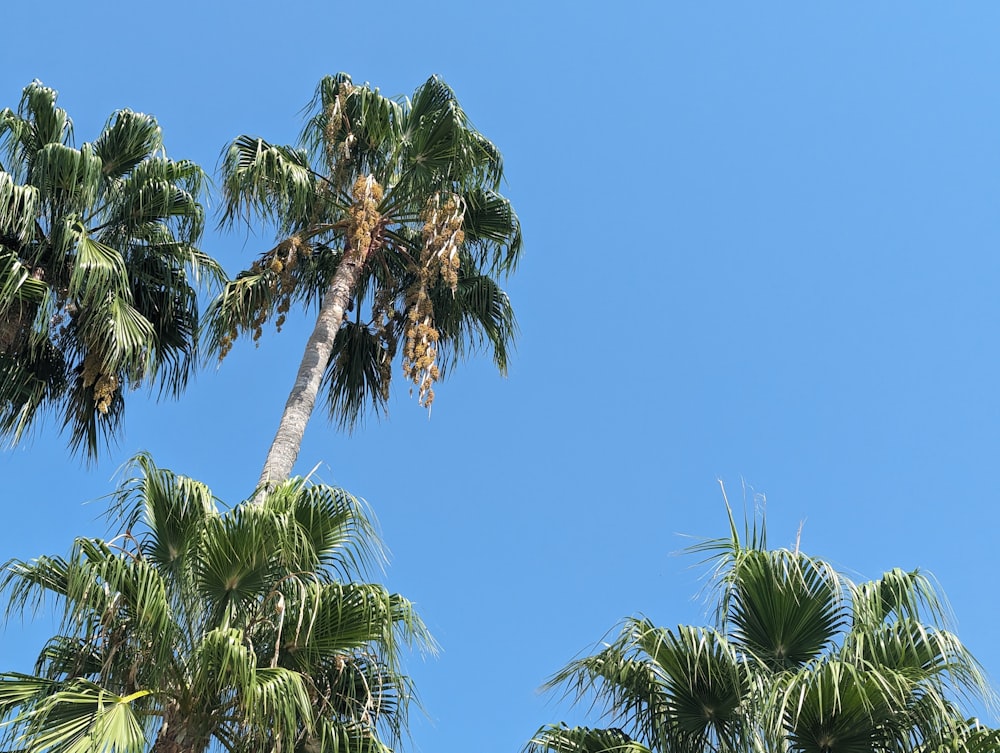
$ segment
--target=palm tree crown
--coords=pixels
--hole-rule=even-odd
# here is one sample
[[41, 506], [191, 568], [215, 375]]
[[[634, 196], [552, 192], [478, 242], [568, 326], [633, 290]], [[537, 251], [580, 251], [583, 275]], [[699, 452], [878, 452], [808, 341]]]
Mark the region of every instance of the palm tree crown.
[[504, 169], [497, 148], [472, 127], [451, 89], [434, 76], [415, 91], [412, 100], [396, 101], [341, 74], [320, 81], [299, 147], [274, 145], [250, 135], [237, 138], [226, 152], [223, 168], [226, 225], [257, 216], [274, 224], [280, 241], [225, 289], [210, 310], [211, 346], [223, 357], [241, 332], [258, 338], [269, 318], [280, 328], [291, 305], [320, 303], [320, 313], [261, 480], [266, 483], [288, 476], [317, 395], [324, 391], [331, 418], [349, 429], [370, 409], [385, 410], [393, 361], [399, 351], [404, 374], [423, 405], [431, 406], [434, 385], [447, 366], [478, 346], [488, 347], [499, 370], [505, 371], [515, 329], [512, 307], [496, 279], [514, 269], [521, 250], [520, 226], [508, 200], [498, 192]]
[[589, 696], [608, 715], [612, 728], [571, 727], [561, 724], [541, 728], [526, 748], [532, 753], [604, 753], [610, 751], [673, 753], [984, 753], [998, 749], [1000, 735], [961, 714], [961, 700], [994, 698], [976, 661], [946, 625], [944, 608], [928, 578], [919, 572], [890, 571], [877, 580], [856, 585], [826, 563], [796, 550], [767, 549], [764, 525], [749, 527], [742, 541], [730, 514], [731, 537], [696, 545], [692, 551], [707, 553], [714, 563], [719, 597], [715, 627], [660, 628], [643, 618], [626, 619], [617, 637], [596, 654], [573, 662], [550, 679], [548, 687], [564, 686], [577, 701]]
[[203, 209], [199, 202], [203, 171], [192, 162], [168, 160], [163, 151], [161, 130], [153, 117], [123, 109], [114, 115], [94, 142], [73, 147], [72, 124], [66, 112], [56, 106], [56, 92], [36, 82], [25, 88], [18, 111], [0, 110], [0, 327], [0, 433], [15, 442], [46, 408], [60, 408], [73, 446], [95, 456], [102, 438], [112, 438], [121, 426], [125, 388], [148, 384], [174, 394], [183, 388], [193, 365], [199, 311], [189, 273], [220, 274], [215, 264], [195, 247], [203, 228]]
[[111, 496], [110, 515], [121, 531], [113, 541], [77, 539], [69, 556], [7, 562], [0, 585], [9, 597], [9, 614], [38, 606], [46, 595], [63, 604], [63, 631], [46, 643], [32, 675], [0, 673], [0, 719], [9, 719], [1, 737], [4, 749], [77, 753], [92, 751], [201, 753], [214, 743], [229, 751], [381, 751], [403, 733], [411, 687], [398, 665], [401, 644], [431, 645], [409, 601], [379, 586], [350, 580], [380, 555], [370, 521], [360, 503], [342, 490], [293, 480], [276, 487], [263, 503], [221, 510], [205, 485], [156, 467], [146, 455], [134, 460], [138, 474]]

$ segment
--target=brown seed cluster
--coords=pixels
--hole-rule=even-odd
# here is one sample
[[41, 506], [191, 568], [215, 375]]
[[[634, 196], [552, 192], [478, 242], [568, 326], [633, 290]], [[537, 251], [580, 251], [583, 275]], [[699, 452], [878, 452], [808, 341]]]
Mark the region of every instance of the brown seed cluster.
[[434, 398], [433, 384], [441, 377], [436, 361], [439, 332], [434, 326], [432, 305], [424, 284], [412, 289], [407, 298], [407, 317], [403, 358], [403, 375], [418, 388], [418, 399], [421, 406], [430, 408]]
[[82, 378], [84, 388], [92, 388], [95, 405], [97, 409], [102, 415], [106, 415], [110, 408], [111, 402], [119, 385], [119, 381], [117, 375], [102, 370], [102, 365], [99, 358], [91, 353], [84, 358]]
[[[327, 164], [331, 176], [339, 186], [350, 164], [351, 148], [356, 138], [350, 130], [350, 123], [345, 112], [345, 103], [354, 90], [354, 86], [342, 81], [332, 102], [326, 107], [326, 121], [324, 129], [324, 145]], [[338, 144], [338, 137], [342, 128], [346, 133]]]
[[460, 198], [454, 194], [449, 194], [443, 199], [439, 193], [428, 202], [421, 214], [421, 218], [424, 222], [422, 231], [424, 246], [421, 255], [421, 266], [431, 271], [431, 283], [438, 276], [446, 282], [454, 294], [457, 288], [458, 272], [460, 264], [459, 250], [464, 240], [464, 232], [462, 228], [464, 217], [464, 207]]
[[420, 255], [418, 278], [406, 295], [407, 317], [403, 358], [404, 376], [418, 388], [420, 405], [430, 408], [434, 398], [433, 384], [440, 379], [440, 370], [436, 361], [440, 334], [434, 324], [433, 307], [428, 291], [439, 279], [444, 281], [454, 293], [457, 289], [461, 245], [464, 241], [463, 223], [464, 219], [464, 207], [460, 197], [454, 194], [438, 195], [429, 201], [421, 214], [423, 245]]
[[251, 333], [254, 341], [258, 345], [263, 333], [263, 326], [272, 314], [272, 304], [276, 301], [274, 308], [278, 314], [274, 324], [280, 333], [291, 305], [291, 299], [297, 284], [295, 270], [301, 257], [311, 254], [311, 248], [297, 236], [293, 235], [265, 254], [251, 265], [249, 275], [260, 275], [263, 283], [266, 287], [267, 293], [263, 300], [256, 300], [245, 321], [234, 324], [230, 331], [221, 337], [219, 356], [220, 362], [230, 352], [241, 329]]
[[349, 211], [349, 220], [348, 237], [349, 247], [355, 250], [363, 260], [370, 251], [382, 218], [378, 208], [384, 194], [384, 189], [371, 175], [357, 177], [352, 189], [353, 202]]

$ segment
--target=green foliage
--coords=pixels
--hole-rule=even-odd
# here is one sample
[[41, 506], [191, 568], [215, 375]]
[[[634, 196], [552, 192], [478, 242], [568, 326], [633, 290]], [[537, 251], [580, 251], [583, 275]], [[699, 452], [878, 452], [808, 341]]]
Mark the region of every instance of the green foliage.
[[614, 727], [601, 729], [557, 725], [540, 728], [526, 748], [529, 753], [604, 753], [609, 751], [668, 753], [740, 753], [782, 751], [802, 753], [978, 753], [995, 749], [1000, 734], [964, 717], [959, 701], [971, 699], [995, 700], [977, 662], [947, 626], [946, 611], [930, 580], [918, 571], [892, 570], [876, 581], [854, 584], [827, 563], [796, 550], [767, 548], [764, 521], [748, 523], [742, 537], [730, 513], [731, 537], [699, 543], [690, 550], [709, 555], [718, 596], [717, 626], [661, 628], [642, 618], [626, 619], [616, 638], [594, 655], [573, 661], [548, 682], [547, 688], [563, 687], [575, 701], [590, 699]]
[[53, 596], [63, 610], [62, 629], [42, 650], [33, 675], [0, 673], [1, 747], [68, 753], [150, 750], [153, 743], [198, 753], [214, 742], [229, 751], [318, 750], [335, 743], [347, 751], [382, 749], [403, 735], [412, 687], [399, 665], [402, 646], [434, 647], [409, 601], [377, 585], [350, 580], [378, 562], [381, 552], [363, 505], [342, 490], [294, 479], [275, 488], [261, 503], [222, 510], [205, 485], [156, 467], [148, 456], [138, 456], [131, 466], [136, 473], [110, 497], [109, 516], [119, 533], [113, 540], [77, 539], [69, 556], [7, 562], [0, 580], [10, 615], [36, 609]]
[[60, 412], [72, 447], [94, 458], [103, 440], [113, 439], [120, 428], [126, 389], [147, 385], [173, 395], [182, 390], [195, 363], [195, 339], [199, 324], [194, 277], [203, 272], [221, 280], [221, 269], [196, 247], [205, 221], [200, 198], [205, 175], [194, 163], [166, 159], [160, 129], [154, 117], [125, 110], [115, 113], [94, 142], [73, 147], [71, 118], [56, 105], [56, 92], [35, 81], [25, 89], [18, 111], [0, 110], [0, 434], [15, 443], [47, 409]]
[[[345, 73], [323, 78], [310, 105], [300, 147], [274, 145], [258, 137], [241, 136], [233, 141], [223, 158], [224, 226], [259, 218], [275, 226], [280, 242], [225, 287], [208, 312], [209, 349], [223, 357], [241, 333], [260, 338], [265, 322], [275, 320], [279, 330], [291, 305], [321, 303], [340, 264], [348, 258], [364, 265], [349, 305], [353, 310], [340, 329], [324, 375], [323, 387], [331, 419], [350, 430], [369, 412], [385, 412], [394, 358], [403, 358], [404, 371], [426, 405], [433, 400], [432, 383], [458, 360], [480, 350], [489, 350], [500, 372], [504, 374], [516, 329], [513, 310], [497, 279], [513, 271], [521, 252], [520, 224], [508, 200], [498, 192], [504, 174], [500, 152], [472, 126], [451, 89], [437, 77], [429, 78], [408, 101], [389, 99], [367, 85], [355, 85]], [[359, 181], [376, 186], [371, 211], [362, 215]], [[452, 218], [461, 232], [432, 235]], [[431, 220], [432, 209], [442, 206], [452, 207]], [[423, 347], [413, 345], [421, 335], [427, 337]]]

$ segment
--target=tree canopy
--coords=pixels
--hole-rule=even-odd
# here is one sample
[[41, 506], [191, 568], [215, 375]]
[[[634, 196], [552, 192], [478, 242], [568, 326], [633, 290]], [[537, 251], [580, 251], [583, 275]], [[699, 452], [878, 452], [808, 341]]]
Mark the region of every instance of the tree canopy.
[[611, 726], [599, 728], [561, 724], [542, 727], [527, 746], [528, 753], [746, 753], [753, 751], [812, 753], [984, 753], [1000, 746], [1000, 734], [966, 717], [965, 704], [972, 700], [995, 700], [979, 664], [948, 626], [947, 609], [929, 577], [918, 571], [891, 570], [875, 581], [854, 583], [827, 563], [796, 549], [768, 549], [764, 523], [748, 525], [742, 538], [730, 512], [731, 536], [692, 546], [713, 564], [717, 597], [715, 625], [662, 628], [639, 616], [624, 620], [617, 635], [594, 655], [573, 661], [549, 680], [548, 688], [562, 687], [575, 701], [590, 699]]
[[345, 491], [295, 478], [275, 488], [261, 504], [223, 509], [203, 484], [155, 466], [150, 458], [141, 454], [132, 463], [133, 474], [109, 497], [108, 514], [116, 535], [108, 540], [77, 538], [69, 555], [5, 563], [0, 588], [8, 599], [7, 616], [35, 610], [52, 597], [62, 609], [62, 629], [43, 647], [32, 674], [0, 673], [0, 740], [2, 748], [71, 753], [90, 751], [201, 753], [212, 743], [234, 753], [283, 750], [310, 753], [320, 750], [383, 751], [404, 733], [412, 687], [400, 664], [402, 647], [434, 648], [410, 602], [378, 585], [353, 580], [380, 559], [380, 549], [365, 507]]
[[499, 191], [504, 173], [500, 151], [472, 125], [451, 89], [439, 78], [431, 77], [406, 100], [390, 99], [366, 84], [357, 86], [346, 73], [324, 78], [317, 88], [299, 146], [278, 145], [247, 135], [236, 137], [226, 154], [221, 172], [225, 199], [224, 225], [253, 220], [274, 224], [280, 240], [223, 289], [209, 311], [209, 347], [223, 357], [242, 333], [258, 338], [269, 319], [280, 329], [292, 304], [319, 305], [319, 315], [261, 477], [263, 484], [289, 475], [317, 395], [324, 393], [331, 418], [348, 430], [369, 412], [386, 410], [393, 359], [400, 358], [403, 372], [422, 405], [431, 406], [436, 381], [465, 354], [486, 347], [500, 371], [505, 373], [516, 328], [513, 309], [498, 281], [514, 269], [521, 252], [520, 224], [509, 202]]
[[114, 114], [94, 141], [74, 147], [72, 120], [56, 103], [57, 92], [36, 81], [25, 88], [18, 110], [0, 110], [0, 435], [15, 442], [48, 410], [60, 413], [72, 446], [93, 458], [104, 440], [113, 439], [120, 430], [127, 389], [145, 385], [174, 396], [183, 389], [196, 363], [196, 343], [199, 324], [196, 278], [200, 272], [221, 279], [220, 267], [197, 247], [204, 226], [203, 171], [191, 161], [167, 159], [163, 147], [161, 129], [153, 117], [124, 109]]

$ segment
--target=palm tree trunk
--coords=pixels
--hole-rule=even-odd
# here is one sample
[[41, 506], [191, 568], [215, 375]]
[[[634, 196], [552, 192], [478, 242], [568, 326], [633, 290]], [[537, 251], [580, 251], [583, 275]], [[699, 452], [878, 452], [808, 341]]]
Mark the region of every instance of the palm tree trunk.
[[307, 342], [297, 375], [262, 470], [254, 502], [260, 504], [266, 491], [289, 477], [299, 452], [306, 427], [316, 402], [323, 375], [330, 359], [334, 342], [343, 320], [345, 312], [355, 291], [364, 262], [360, 254], [348, 250], [344, 255], [325, 294], [314, 329]]
[[204, 753], [209, 744], [209, 736], [204, 734], [198, 734], [181, 722], [181, 716], [177, 711], [177, 706], [171, 703], [149, 753]]

